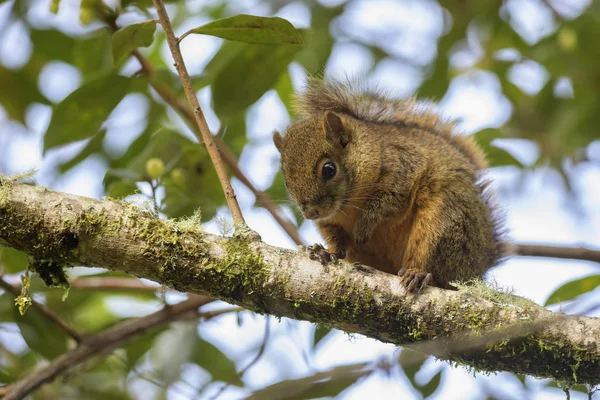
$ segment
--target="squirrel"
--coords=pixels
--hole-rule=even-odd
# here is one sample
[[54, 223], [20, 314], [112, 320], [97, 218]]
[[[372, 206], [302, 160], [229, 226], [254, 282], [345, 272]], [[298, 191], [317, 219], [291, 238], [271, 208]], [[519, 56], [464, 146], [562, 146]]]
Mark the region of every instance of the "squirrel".
[[304, 217], [314, 221], [329, 249], [316, 244], [311, 250], [323, 253], [318, 257], [325, 263], [339, 259], [370, 266], [382, 271], [399, 275], [403, 285], [410, 293], [420, 292], [427, 284], [453, 290], [452, 282], [464, 282], [481, 277], [503, 257], [504, 245], [501, 216], [494, 203], [489, 181], [482, 176], [487, 165], [483, 151], [470, 136], [456, 134], [454, 124], [444, 121], [428, 106], [419, 105], [414, 99], [400, 100], [392, 99], [377, 91], [369, 91], [357, 83], [309, 78], [306, 91], [295, 98], [295, 109], [300, 118], [288, 127], [284, 135], [274, 131], [272, 140], [280, 154], [285, 184], [292, 199], [299, 207]]

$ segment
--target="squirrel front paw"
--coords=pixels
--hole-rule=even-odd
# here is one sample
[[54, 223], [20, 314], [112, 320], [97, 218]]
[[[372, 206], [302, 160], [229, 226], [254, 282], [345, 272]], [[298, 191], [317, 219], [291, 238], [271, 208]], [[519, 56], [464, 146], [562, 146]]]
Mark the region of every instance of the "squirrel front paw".
[[326, 265], [330, 263], [337, 264], [339, 259], [344, 258], [346, 254], [344, 249], [338, 251], [334, 253], [327, 251], [322, 245], [317, 243], [311, 246], [308, 246], [307, 249], [309, 252], [309, 258], [313, 260], [319, 261], [322, 265]]
[[433, 281], [433, 277], [431, 273], [421, 271], [417, 271], [409, 268], [403, 268], [398, 271], [397, 275], [401, 278], [402, 283], [408, 292], [413, 293], [420, 293], [426, 286], [430, 285]]

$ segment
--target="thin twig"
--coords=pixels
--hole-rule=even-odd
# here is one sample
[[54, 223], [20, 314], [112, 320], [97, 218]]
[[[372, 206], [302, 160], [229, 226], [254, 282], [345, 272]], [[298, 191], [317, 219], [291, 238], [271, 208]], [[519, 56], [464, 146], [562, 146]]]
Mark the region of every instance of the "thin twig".
[[232, 215], [233, 220], [237, 227], [244, 224], [244, 219], [236, 199], [234, 191], [230, 183], [225, 169], [222, 163], [219, 150], [209, 129], [203, 113], [201, 109], [190, 78], [177, 42], [177, 38], [174, 34], [169, 17], [162, 0], [153, 0], [171, 52], [175, 62], [175, 66], [178, 72], [189, 102], [192, 108], [197, 126], [201, 134], [201, 140], [205, 145], [216, 171], [226, 198], [227, 203]]
[[235, 306], [231, 307], [230, 307], [218, 310], [204, 312], [200, 315], [201, 319], [207, 321], [218, 316], [231, 313], [237, 313], [245, 311], [247, 311], [247, 309], [241, 307]]
[[[163, 286], [157, 285], [151, 285], [134, 278], [106, 277], [80, 277], [70, 282], [70, 289], [79, 290], [91, 289], [98, 290], [134, 290], [154, 292], [161, 290]], [[21, 282], [13, 282], [7, 279], [6, 282], [19, 291], [21, 287]]]
[[138, 319], [125, 321], [101, 332], [90, 336], [75, 349], [62, 355], [43, 368], [36, 370], [23, 379], [8, 386], [6, 394], [3, 400], [20, 400], [27, 396], [43, 385], [52, 381], [70, 370], [77, 365], [94, 356], [105, 354], [136, 337], [165, 324], [186, 318], [191, 314], [200, 315], [196, 309], [214, 300], [205, 296], [193, 296], [187, 300], [172, 306], [167, 306], [152, 314]]
[[[237, 160], [234, 154], [224, 142], [219, 137], [214, 137], [220, 151], [222, 158], [230, 169], [235, 177], [241, 181], [254, 194], [258, 201], [272, 216], [294, 242], [298, 245], [304, 244], [294, 224], [286, 218], [282, 217], [278, 207], [272, 200], [269, 195], [257, 189], [251, 182], [239, 167]], [[140, 63], [142, 72], [149, 80], [150, 84], [153, 88], [168, 104], [182, 115], [192, 130], [197, 132], [198, 128], [194, 120], [194, 115], [186, 104], [181, 101], [171, 89], [152, 80], [153, 69], [149, 62], [136, 50], [132, 53]]]
[[156, 215], [160, 215], [161, 208], [159, 205], [157, 195], [157, 190], [160, 182], [150, 179], [148, 183], [149, 183], [151, 188], [153, 205]]
[[600, 250], [596, 250], [584, 247], [549, 246], [545, 245], [519, 244], [513, 244], [509, 250], [512, 255], [525, 256], [542, 257], [568, 259], [590, 261], [600, 263]]
[[270, 336], [270, 318], [267, 314], [265, 317], [265, 330], [263, 340], [260, 347], [258, 352], [254, 359], [245, 367], [238, 373], [239, 379], [253, 366], [257, 363], [264, 353]]
[[135, 290], [156, 292], [161, 289], [161, 285], [149, 285], [137, 279], [128, 278], [106, 277], [84, 277], [73, 280], [70, 284], [71, 289], [86, 289], [109, 290]]
[[178, 46], [184, 38], [193, 33], [194, 33], [195, 28], [194, 28], [185, 32], [177, 38], [177, 44], [178, 42]]
[[[78, 343], [82, 343], [83, 339], [82, 335], [53, 312], [46, 306], [32, 299], [31, 307], [35, 309], [39, 312], [46, 318], [62, 330], [68, 335], [72, 338]], [[5, 281], [4, 279], [0, 278], [0, 286], [10, 293], [16, 297], [20, 296], [20, 290]]]
[[263, 340], [256, 356], [247, 366], [243, 368], [236, 374], [235, 378], [231, 379], [223, 385], [215, 395], [210, 400], [216, 400], [232, 383], [234, 379], [241, 379], [246, 372], [259, 361], [263, 354], [266, 348], [270, 335], [270, 319], [268, 315], [265, 318], [265, 330]]
[[[251, 182], [239, 167], [237, 160], [234, 154], [224, 142], [219, 137], [213, 137], [220, 151], [221, 156], [235, 177], [241, 181], [255, 196], [258, 201], [272, 216], [294, 242], [298, 245], [304, 244], [294, 224], [288, 219], [282, 216], [278, 206], [275, 204], [268, 194], [257, 189]], [[153, 89], [160, 95], [162, 99], [180, 114], [188, 124], [193, 132], [198, 133], [198, 127], [195, 122], [194, 115], [187, 105], [179, 99], [175, 93], [168, 87], [154, 81], [152, 77], [154, 70], [151, 64], [143, 57], [139, 51], [135, 50], [131, 53], [140, 63], [142, 73], [148, 80]], [[118, 27], [113, 27], [113, 29], [118, 29]]]

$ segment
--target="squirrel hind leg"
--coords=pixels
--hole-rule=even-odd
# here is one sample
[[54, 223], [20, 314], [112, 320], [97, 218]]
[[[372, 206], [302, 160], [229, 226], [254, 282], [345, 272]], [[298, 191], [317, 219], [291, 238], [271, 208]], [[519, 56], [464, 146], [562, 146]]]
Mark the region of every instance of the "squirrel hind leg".
[[409, 293], [420, 293], [426, 286], [430, 286], [433, 282], [433, 275], [430, 273], [421, 271], [417, 271], [413, 269], [402, 268], [398, 271], [398, 275], [401, 279], [402, 284]]

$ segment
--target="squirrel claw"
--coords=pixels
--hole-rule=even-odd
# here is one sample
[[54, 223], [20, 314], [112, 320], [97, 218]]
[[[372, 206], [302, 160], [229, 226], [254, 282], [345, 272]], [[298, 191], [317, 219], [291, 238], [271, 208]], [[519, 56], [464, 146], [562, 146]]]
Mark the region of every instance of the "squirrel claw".
[[[337, 264], [340, 257], [336, 254], [328, 252], [322, 245], [318, 244], [314, 244], [306, 249], [309, 251], [309, 258], [313, 260], [318, 261], [323, 265], [326, 265], [330, 263]], [[343, 255], [345, 256], [345, 251]]]
[[422, 272], [413, 270], [411, 269], [403, 268], [398, 271], [398, 275], [401, 279], [403, 285], [409, 293], [420, 293], [426, 286], [430, 285], [433, 281], [433, 277], [431, 273]]

